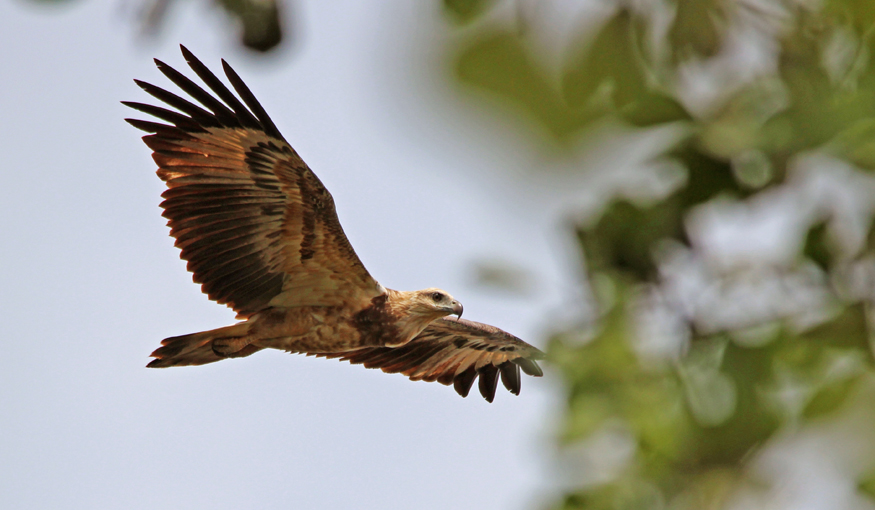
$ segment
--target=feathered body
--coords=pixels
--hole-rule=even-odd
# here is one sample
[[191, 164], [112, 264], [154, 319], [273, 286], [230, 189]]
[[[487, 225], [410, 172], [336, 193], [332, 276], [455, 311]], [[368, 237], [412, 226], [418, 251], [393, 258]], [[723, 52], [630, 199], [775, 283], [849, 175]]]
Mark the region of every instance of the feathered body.
[[161, 206], [188, 269], [210, 299], [232, 307], [243, 322], [210, 331], [168, 338], [153, 352], [150, 367], [198, 365], [251, 354], [266, 348], [345, 359], [389, 372], [403, 372], [412, 379], [433, 380], [453, 385], [464, 397], [479, 374], [481, 393], [491, 402], [499, 375], [511, 392], [519, 393], [519, 369], [536, 376], [542, 374], [533, 360], [543, 356], [537, 349], [494, 327], [446, 317], [463, 313], [461, 304], [444, 291], [434, 288], [408, 292], [386, 289], [370, 276], [348, 241], [339, 222], [331, 194], [287, 142], [239, 76], [223, 61], [224, 70], [240, 99], [183, 46], [183, 54], [191, 67], [215, 96], [157, 59], [158, 68], [201, 106], [151, 84], [135, 81], [147, 92], [177, 110], [131, 102], [123, 103], [167, 123], [127, 119], [133, 125], [150, 133], [142, 139], [152, 150], [159, 176], [167, 185]]

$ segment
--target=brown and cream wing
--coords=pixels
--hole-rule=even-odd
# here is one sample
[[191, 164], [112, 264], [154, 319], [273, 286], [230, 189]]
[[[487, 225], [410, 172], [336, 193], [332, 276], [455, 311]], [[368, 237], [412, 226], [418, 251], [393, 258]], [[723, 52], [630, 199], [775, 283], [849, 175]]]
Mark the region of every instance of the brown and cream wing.
[[363, 365], [367, 368], [379, 368], [388, 373], [401, 373], [413, 380], [436, 381], [446, 385], [454, 384], [455, 390], [465, 398], [479, 375], [478, 387], [482, 396], [489, 402], [493, 401], [499, 379], [511, 393], [518, 395], [521, 387], [520, 371], [537, 378], [543, 374], [536, 361], [545, 357], [541, 351], [512, 335], [495, 327], [467, 320], [446, 317], [432, 322], [422, 333], [401, 347], [375, 347], [342, 353], [312, 353], [317, 355]]
[[166, 122], [162, 123], [125, 119], [131, 124], [152, 134], [142, 138], [153, 151], [159, 177], [168, 184], [161, 207], [194, 280], [212, 300], [231, 306], [242, 319], [268, 306], [339, 305], [355, 302], [366, 303], [382, 292], [382, 287], [370, 276], [352, 248], [339, 223], [332, 196], [284, 138], [240, 77], [223, 61], [224, 71], [238, 95], [233, 93], [187, 49], [181, 47], [189, 65], [214, 94], [211, 94], [166, 64], [155, 60], [162, 73], [200, 105], [153, 85], [136, 81], [145, 91], [178, 111], [142, 103], [128, 102], [123, 103]]

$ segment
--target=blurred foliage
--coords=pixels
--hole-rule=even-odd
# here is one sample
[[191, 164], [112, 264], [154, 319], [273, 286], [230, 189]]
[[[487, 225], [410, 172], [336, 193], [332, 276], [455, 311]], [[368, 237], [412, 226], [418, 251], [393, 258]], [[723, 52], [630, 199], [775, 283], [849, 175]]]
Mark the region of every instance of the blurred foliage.
[[589, 46], [588, 51], [575, 51], [579, 56], [570, 61], [562, 77], [562, 92], [567, 105], [572, 108], [580, 108], [592, 100], [596, 92], [602, 87], [606, 96], [615, 107], [622, 108], [637, 100], [647, 87], [645, 74], [636, 43], [636, 34], [641, 31], [640, 19], [627, 10], [623, 9], [605, 23]]
[[280, 43], [282, 36], [280, 24], [280, 11], [276, 0], [218, 0], [218, 4], [222, 6], [230, 15], [238, 20], [241, 25], [241, 39], [244, 46], [260, 51], [268, 51]]
[[[853, 198], [875, 164], [875, 2], [851, 0], [828, 0], [822, 3], [769, 0], [666, 0], [648, 6], [617, 0], [612, 14], [587, 32], [571, 34], [559, 56], [546, 54], [531, 32], [539, 25], [489, 15], [507, 2], [444, 2], [445, 9], [464, 19], [466, 32], [455, 56], [455, 76], [462, 85], [490, 93], [525, 122], [536, 122], [552, 135], [558, 150], [573, 145], [606, 117], [622, 121], [632, 130], [682, 123], [690, 129], [687, 138], [664, 148], [662, 158], [682, 163], [688, 176], [675, 190], [643, 202], [618, 193], [597, 216], [579, 222], [575, 230], [589, 271], [596, 316], [551, 338], [548, 355], [565, 383], [567, 403], [558, 438], [570, 486], [553, 506], [565, 509], [714, 509], [728, 507], [736, 494], [768, 491], [769, 479], [755, 468], [758, 458], [783, 436], [835, 422], [861, 400], [849, 400], [862, 382], [875, 375], [869, 315], [875, 296], [875, 229], [872, 225], [875, 199]], [[756, 210], [782, 207], [785, 215], [802, 228], [796, 257], [733, 255], [733, 247], [718, 244], [720, 221], [703, 222], [731, 204], [754, 227], [770, 218], [757, 218]], [[620, 427], [633, 452], [612, 467], [599, 466], [598, 439]], [[850, 475], [861, 497], [875, 498], [874, 458]], [[762, 70], [747, 72], [755, 58], [737, 49], [740, 38], [756, 42]], [[710, 80], [708, 93], [696, 95], [685, 80], [697, 73]], [[808, 283], [789, 293], [766, 292], [800, 280]], [[771, 241], [753, 236], [736, 241], [754, 246]], [[648, 354], [646, 344], [662, 341], [659, 355]], [[861, 440], [875, 445], [874, 426]], [[854, 210], [856, 226], [842, 210]]]
[[743, 197], [747, 194], [733, 177], [729, 162], [713, 158], [689, 144], [675, 148], [669, 155], [685, 164], [688, 172], [686, 185], [665, 199], [650, 205], [638, 205], [626, 199], [617, 199], [609, 205], [595, 224], [581, 225], [577, 233], [591, 269], [605, 269], [634, 276], [637, 281], [647, 281], [657, 278], [658, 271], [653, 249], [656, 243], [669, 238], [686, 243], [687, 239], [683, 224], [685, 211], [719, 195]]
[[446, 13], [455, 21], [461, 24], [464, 24], [472, 21], [485, 12], [492, 3], [492, 0], [443, 0], [443, 6]]
[[[288, 29], [283, 21], [283, 13], [291, 9], [292, 0], [210, 0], [212, 5], [222, 10], [239, 25], [239, 41], [245, 47], [260, 52], [267, 52], [277, 47], [285, 37], [288, 41]], [[140, 3], [138, 12], [143, 30], [146, 34], [153, 35], [159, 32], [168, 17], [173, 16], [173, 5], [180, 0], [134, 0]], [[48, 5], [64, 5], [73, 3], [73, 0], [28, 0], [33, 3]], [[448, 3], [469, 4], [483, 4], [483, 1], [463, 2], [448, 1]], [[476, 14], [481, 12], [471, 6], [466, 12]]]
[[727, 17], [728, 9], [732, 7], [732, 3], [725, 0], [675, 0], [675, 16], [674, 21], [669, 31], [668, 37], [674, 62], [680, 62], [694, 56], [703, 57], [713, 57], [720, 48], [728, 22]]
[[[239, 35], [241, 44], [248, 48], [262, 52], [267, 52], [279, 45], [283, 38], [282, 15], [283, 7], [287, 7], [289, 2], [281, 0], [212, 0], [213, 4], [226, 12], [240, 27]], [[166, 19], [171, 13], [172, 4], [177, 0], [144, 0], [142, 11], [143, 25], [147, 32], [154, 33], [160, 30]]]
[[571, 133], [577, 132], [591, 120], [585, 113], [569, 109], [560, 96], [551, 85], [549, 77], [544, 69], [539, 68], [521, 40], [515, 33], [509, 30], [497, 30], [481, 34], [458, 56], [456, 68], [459, 79], [465, 82], [499, 94], [509, 99], [540, 122], [555, 136], [560, 138]]

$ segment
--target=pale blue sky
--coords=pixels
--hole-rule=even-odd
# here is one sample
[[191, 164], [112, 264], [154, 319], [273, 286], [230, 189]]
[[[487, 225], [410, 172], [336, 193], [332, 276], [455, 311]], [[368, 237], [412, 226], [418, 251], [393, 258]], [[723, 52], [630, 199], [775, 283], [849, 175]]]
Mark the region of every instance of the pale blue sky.
[[[136, 114], [119, 104], [120, 100], [146, 101], [132, 78], [169, 86], [150, 60], [155, 56], [185, 72], [177, 44], [184, 43], [214, 71], [226, 57], [252, 89], [288, 139], [333, 193], [344, 228], [369, 271], [386, 286], [403, 289], [442, 286], [465, 304], [466, 318], [494, 324], [543, 347], [554, 318], [566, 316], [557, 306], [575, 291], [562, 285], [575, 263], [574, 252], [563, 252], [562, 206], [578, 193], [563, 180], [538, 179], [538, 166], [560, 167], [570, 164], [540, 153], [526, 133], [445, 83], [441, 39], [450, 36], [434, 2], [295, 2], [296, 46], [260, 61], [234, 44], [221, 15], [203, 8], [201, 1], [183, 6], [157, 41], [139, 39], [125, 3], [91, 0], [55, 10], [22, 1], [0, 3], [0, 149], [2, 153], [0, 303], [6, 317], [0, 369], [0, 499], [7, 508], [230, 508], [441, 508], [519, 509], [537, 507], [543, 493], [550, 493], [553, 415], [559, 396], [555, 380], [525, 378], [519, 398], [501, 390], [491, 406], [474, 394], [463, 400], [451, 389], [342, 363], [272, 352], [202, 367], [147, 371], [148, 355], [164, 337], [232, 324], [233, 313], [203, 297], [180, 261], [158, 207], [162, 187], [140, 133], [121, 120]], [[497, 259], [527, 269], [536, 285], [528, 295], [515, 295], [475, 286], [470, 269], [472, 262]]]

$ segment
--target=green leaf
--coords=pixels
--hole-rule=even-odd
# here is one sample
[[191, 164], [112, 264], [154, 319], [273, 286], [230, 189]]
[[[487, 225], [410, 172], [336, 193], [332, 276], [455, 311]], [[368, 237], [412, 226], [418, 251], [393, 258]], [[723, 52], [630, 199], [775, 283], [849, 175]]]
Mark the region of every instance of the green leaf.
[[762, 188], [772, 181], [775, 173], [771, 162], [767, 156], [761, 151], [752, 149], [741, 152], [734, 157], [732, 161], [733, 173], [738, 183], [746, 188], [755, 189]]
[[559, 96], [546, 74], [537, 64], [517, 34], [505, 31], [497, 31], [484, 34], [470, 42], [468, 46], [459, 53], [455, 67], [457, 75], [461, 82], [493, 93], [515, 107], [521, 107], [529, 114], [539, 121], [555, 136], [561, 138], [579, 129], [589, 120], [581, 114], [573, 114]]
[[462, 24], [466, 24], [474, 20], [481, 15], [492, 5], [494, 0], [443, 0], [442, 4], [445, 12], [456, 22]]
[[827, 385], [815, 394], [804, 409], [803, 415], [810, 419], [814, 418], [835, 412], [847, 399], [859, 381], [859, 377], [852, 377], [837, 381]]
[[705, 151], [699, 146], [691, 142], [669, 153], [670, 157], [678, 160], [686, 166], [688, 170], [687, 185], [677, 193], [678, 208], [682, 212], [688, 211], [690, 207], [703, 203], [719, 195], [726, 195], [736, 197], [745, 197], [751, 194], [751, 190], [743, 188], [734, 177], [734, 173], [729, 160], [712, 155]]
[[836, 135], [829, 145], [829, 149], [838, 156], [843, 158], [860, 167], [871, 170], [875, 169], [875, 118], [865, 118], [853, 123], [847, 128]]
[[863, 494], [873, 500], [875, 500], [875, 467], [872, 467], [866, 474], [862, 476], [857, 485], [858, 490]]
[[875, 24], [875, 3], [868, 0], [827, 0], [824, 5], [823, 14], [836, 17], [840, 23], [846, 23], [855, 29], [858, 33], [863, 34], [870, 30]]
[[578, 52], [579, 56], [570, 62], [562, 82], [562, 89], [565, 100], [573, 108], [581, 108], [586, 106], [601, 87], [607, 87], [607, 94], [617, 108], [623, 108], [647, 94], [646, 79], [641, 58], [635, 43], [636, 32], [641, 33], [641, 21], [627, 10], [622, 9], [604, 25], [586, 51]]
[[678, 371], [684, 386], [688, 404], [692, 414], [698, 423], [704, 427], [716, 426], [726, 422], [734, 413], [737, 402], [737, 394], [734, 382], [719, 370], [727, 344], [729, 339], [719, 338], [696, 342], [684, 360], [679, 364]]
[[582, 491], [567, 495], [559, 507], [564, 510], [651, 510], [665, 508], [664, 496], [658, 488], [645, 480], [630, 478], [613, 483], [600, 486], [588, 491]]
[[866, 308], [863, 303], [856, 303], [843, 310], [841, 314], [833, 319], [810, 330], [800, 335], [801, 339], [814, 345], [853, 349], [866, 354], [867, 363], [875, 368], [875, 360], [870, 348], [870, 336]]
[[619, 112], [624, 119], [633, 125], [641, 127], [647, 127], [665, 123], [681, 121], [691, 121], [692, 118], [685, 108], [674, 98], [666, 94], [655, 92], [644, 92], [622, 107]]
[[[782, 41], [779, 63], [779, 72], [789, 93], [789, 107], [766, 123], [764, 137], [780, 143], [770, 148], [774, 151], [792, 153], [821, 146], [863, 119], [875, 117], [875, 77], [870, 60], [868, 68], [851, 82], [833, 83], [823, 65], [823, 43], [826, 34], [822, 19], [803, 16], [795, 29], [789, 32]], [[841, 137], [847, 149], [859, 145], [850, 142], [859, 138], [860, 131], [852, 130]], [[864, 133], [867, 127], [863, 124], [856, 128]], [[867, 150], [863, 149], [857, 157], [863, 156], [864, 161]]]
[[[735, 394], [735, 412], [716, 426], [702, 427], [695, 436], [690, 437], [691, 460], [700, 466], [723, 465], [735, 465], [757, 445], [764, 441], [779, 428], [781, 422], [759, 396], [760, 388], [772, 378], [772, 359], [782, 343], [778, 341], [759, 348], [742, 347], [733, 342], [727, 342], [720, 366], [720, 373], [732, 380]], [[704, 341], [715, 341], [715, 339], [698, 337], [693, 340], [693, 344]]]
[[629, 273], [639, 280], [646, 280], [656, 275], [656, 267], [652, 252], [657, 241], [669, 238], [680, 239], [682, 235], [682, 226], [676, 200], [668, 200], [649, 207], [641, 207], [624, 200], [618, 200], [609, 206], [600, 219], [593, 227], [579, 231], [580, 240], [585, 251], [588, 265], [592, 271], [605, 270], [616, 270]]
[[242, 29], [241, 40], [245, 47], [264, 52], [271, 50], [281, 42], [282, 34], [280, 10], [276, 0], [216, 0], [227, 12], [240, 21]]
[[671, 46], [673, 61], [677, 63], [695, 56], [707, 58], [715, 55], [722, 44], [727, 25], [727, 7], [722, 0], [676, 0], [676, 11], [674, 19], [668, 34], [668, 40]]

